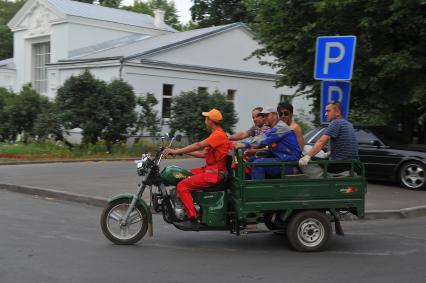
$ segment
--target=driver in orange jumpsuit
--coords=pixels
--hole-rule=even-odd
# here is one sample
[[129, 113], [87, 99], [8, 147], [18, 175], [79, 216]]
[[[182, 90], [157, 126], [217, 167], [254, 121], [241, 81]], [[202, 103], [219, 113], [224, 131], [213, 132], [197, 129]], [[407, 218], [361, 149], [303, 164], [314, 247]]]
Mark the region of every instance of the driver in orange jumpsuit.
[[[226, 171], [226, 158], [228, 150], [231, 145], [227, 135], [221, 127], [223, 118], [221, 113], [218, 109], [213, 109], [208, 112], [202, 112], [202, 115], [205, 116], [205, 124], [207, 128], [211, 133], [209, 137], [204, 140], [179, 149], [165, 149], [162, 153], [166, 156], [169, 154], [188, 154], [192, 156], [205, 159], [206, 165], [203, 167], [190, 170], [194, 175], [187, 178], [179, 182], [177, 186], [177, 192], [186, 210], [188, 221], [179, 224], [185, 226], [192, 227], [199, 224], [197, 217], [197, 213], [193, 203], [193, 199], [191, 194], [191, 190], [201, 190], [209, 187], [219, 182], [224, 178]], [[200, 151], [203, 147], [205, 151]]]

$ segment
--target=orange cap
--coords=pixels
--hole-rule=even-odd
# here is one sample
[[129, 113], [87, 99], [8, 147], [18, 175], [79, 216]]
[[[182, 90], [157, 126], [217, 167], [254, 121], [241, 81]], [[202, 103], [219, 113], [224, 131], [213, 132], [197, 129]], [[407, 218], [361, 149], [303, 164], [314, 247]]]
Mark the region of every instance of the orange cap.
[[219, 122], [223, 120], [223, 117], [220, 111], [216, 109], [213, 109], [208, 112], [202, 112], [202, 115], [206, 117], [209, 117], [209, 119], [215, 122]]

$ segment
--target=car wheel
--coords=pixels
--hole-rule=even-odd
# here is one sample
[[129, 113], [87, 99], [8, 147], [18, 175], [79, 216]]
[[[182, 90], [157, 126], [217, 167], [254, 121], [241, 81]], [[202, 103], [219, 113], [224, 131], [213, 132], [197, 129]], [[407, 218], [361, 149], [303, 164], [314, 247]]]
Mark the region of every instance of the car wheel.
[[411, 189], [424, 189], [426, 188], [425, 184], [426, 184], [425, 168], [424, 165], [417, 161], [408, 161], [402, 165], [399, 171], [399, 180], [402, 185], [406, 188]]

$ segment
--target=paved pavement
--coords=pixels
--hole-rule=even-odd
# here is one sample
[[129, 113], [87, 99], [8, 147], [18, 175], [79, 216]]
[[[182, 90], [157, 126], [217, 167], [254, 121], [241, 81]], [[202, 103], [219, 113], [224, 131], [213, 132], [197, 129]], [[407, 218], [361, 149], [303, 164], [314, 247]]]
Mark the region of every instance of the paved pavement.
[[[6, 165], [0, 166], [0, 184], [13, 184], [23, 186], [27, 186], [44, 188], [97, 197], [106, 198], [121, 192], [135, 192], [137, 183], [139, 179], [136, 173], [136, 168], [134, 162], [85, 162], [81, 163], [64, 163], [44, 164], [22, 165]], [[366, 210], [393, 210], [426, 205], [426, 191], [421, 191], [407, 190], [395, 184], [375, 183], [369, 183], [366, 199]], [[174, 160], [165, 160], [162, 165], [175, 164], [186, 168], [190, 168], [198, 166], [202, 164], [202, 160], [198, 159], [178, 159]]]
[[108, 242], [101, 233], [99, 226], [100, 208], [73, 203], [51, 201], [0, 190], [0, 283], [15, 283], [30, 282], [34, 283], [139, 282], [293, 282], [334, 282], [357, 283], [361, 282], [378, 283], [423, 282], [426, 277], [424, 262], [426, 255], [426, 217], [377, 221], [344, 223], [345, 237], [335, 236], [327, 251], [316, 253], [299, 253], [291, 250], [285, 238], [271, 233], [251, 234], [238, 237], [225, 232], [182, 232], [164, 224], [159, 215], [154, 215], [154, 238], [144, 238], [139, 244], [132, 246], [115, 246]]

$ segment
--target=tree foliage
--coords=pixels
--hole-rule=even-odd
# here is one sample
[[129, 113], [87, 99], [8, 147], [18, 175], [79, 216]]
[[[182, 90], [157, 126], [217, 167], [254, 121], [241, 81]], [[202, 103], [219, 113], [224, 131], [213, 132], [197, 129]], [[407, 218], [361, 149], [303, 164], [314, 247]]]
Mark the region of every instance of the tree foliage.
[[114, 143], [125, 140], [126, 136], [123, 134], [128, 134], [128, 129], [134, 126], [136, 119], [136, 114], [134, 110], [136, 106], [136, 99], [133, 88], [132, 86], [122, 80], [114, 80], [108, 84], [106, 91], [109, 114], [108, 122], [104, 130], [103, 138], [110, 143]]
[[60, 120], [60, 116], [59, 112], [55, 103], [51, 101], [46, 101], [48, 102], [44, 103], [42, 111], [39, 114], [34, 122], [34, 126], [33, 133], [37, 136], [39, 140], [44, 140], [52, 137], [56, 140], [64, 140], [63, 135], [63, 129]]
[[158, 104], [158, 100], [156, 99], [154, 94], [148, 92], [146, 95], [138, 98], [137, 104], [141, 107], [141, 111], [138, 116], [137, 127], [137, 131], [142, 132], [140, 133], [148, 132], [149, 134], [154, 136], [161, 131], [160, 122], [160, 118], [158, 118], [158, 111], [152, 109]]
[[83, 129], [83, 142], [95, 144], [100, 138], [104, 138], [109, 145], [116, 142], [124, 139], [128, 129], [133, 126], [136, 118], [134, 110], [136, 105], [134, 92], [132, 86], [121, 80], [115, 80], [108, 84], [101, 80], [96, 79], [88, 70], [77, 76], [71, 76], [58, 91], [56, 99], [57, 108], [59, 111], [59, 116], [62, 124], [66, 129], [79, 128]]
[[243, 0], [193, 0], [194, 3], [191, 9], [192, 20], [196, 22], [201, 28], [206, 27], [215, 26], [239, 22], [249, 23], [253, 21], [255, 17], [255, 10], [249, 8], [250, 6], [245, 5]]
[[[113, 8], [119, 8], [119, 7], [121, 4], [122, 0], [99, 0], [99, 3], [101, 6]], [[84, 0], [80, 2], [86, 2], [87, 4], [86, 0]]]
[[75, 1], [84, 3], [93, 4], [94, 0], [72, 0]]
[[24, 134], [24, 141], [31, 137], [35, 137], [35, 123], [40, 113], [42, 113], [49, 103], [48, 98], [39, 94], [28, 85], [24, 85], [20, 92], [16, 94], [9, 90], [0, 87], [0, 134], [2, 140], [15, 140], [18, 134]]
[[144, 2], [137, 2], [130, 6], [125, 6], [122, 8], [131, 11], [149, 15], [154, 16], [154, 9], [161, 9], [165, 11], [165, 16], [164, 20], [167, 25], [169, 25], [178, 30], [182, 30], [182, 26], [179, 21], [179, 17], [174, 2], [169, 0], [148, 0]]
[[93, 77], [90, 72], [86, 70], [85, 72], [77, 76], [71, 76], [57, 92], [56, 101], [60, 114], [60, 118], [66, 129], [81, 128], [83, 131], [83, 142], [95, 144], [101, 135], [103, 130], [109, 121], [109, 114], [107, 96], [105, 95], [107, 86], [106, 83]]
[[248, 9], [256, 9], [256, 20], [252, 26], [258, 34], [258, 38], [265, 47], [254, 53], [261, 58], [265, 55], [273, 55], [278, 59], [273, 62], [265, 62], [278, 69], [278, 73], [282, 75], [278, 85], [298, 86], [298, 93], [307, 93], [315, 99], [316, 110], [318, 110], [320, 93], [319, 83], [313, 80], [315, 44], [316, 37], [327, 35], [349, 35], [353, 34], [357, 36], [357, 46], [350, 105], [354, 109], [368, 109], [375, 113], [380, 113], [386, 123], [403, 123], [405, 135], [411, 135], [419, 123], [424, 126], [426, 119], [426, 55], [424, 51], [426, 46], [426, 6], [423, 0], [409, 0], [405, 1], [393, 0], [368, 1], [358, 0], [284, 1], [278, 0], [247, 0]]
[[22, 0], [17, 0], [16, 2], [12, 2], [4, 0], [0, 0], [0, 60], [7, 59], [13, 57], [13, 34], [7, 26], [7, 24], [21, 7], [26, 2]]
[[200, 114], [210, 110], [213, 108], [220, 110], [224, 118], [223, 121], [223, 129], [231, 134], [234, 127], [238, 120], [233, 103], [226, 100], [226, 96], [217, 91], [211, 94], [203, 90], [199, 91], [194, 91], [184, 92], [173, 98], [170, 123], [170, 126], [173, 131], [180, 131], [186, 134], [192, 142], [206, 138], [209, 134], [204, 123], [204, 117]]

